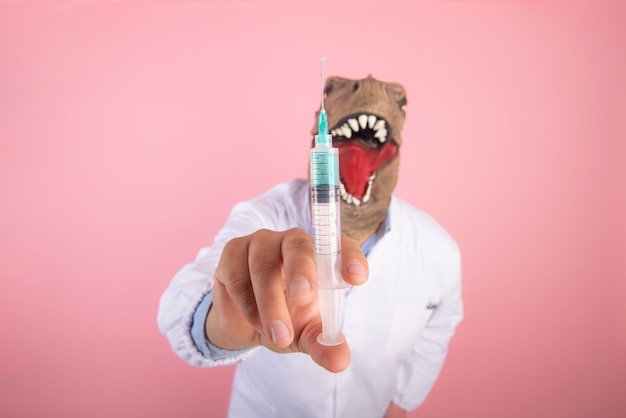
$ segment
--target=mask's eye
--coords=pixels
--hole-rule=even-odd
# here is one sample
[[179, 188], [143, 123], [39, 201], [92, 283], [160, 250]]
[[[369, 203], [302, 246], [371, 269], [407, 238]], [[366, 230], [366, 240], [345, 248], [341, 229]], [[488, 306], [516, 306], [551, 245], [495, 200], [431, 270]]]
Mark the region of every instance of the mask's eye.
[[334, 76], [330, 76], [326, 81], [324, 92], [325, 95], [329, 95], [337, 89], [338, 91], [347, 86], [350, 80]]
[[399, 107], [403, 114], [405, 114], [407, 105], [407, 101], [406, 97], [404, 97], [397, 102]]

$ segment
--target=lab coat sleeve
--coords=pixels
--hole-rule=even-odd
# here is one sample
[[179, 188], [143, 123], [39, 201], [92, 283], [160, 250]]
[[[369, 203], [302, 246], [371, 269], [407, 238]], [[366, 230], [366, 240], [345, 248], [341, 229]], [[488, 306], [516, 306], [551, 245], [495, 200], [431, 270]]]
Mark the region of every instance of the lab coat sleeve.
[[442, 281], [442, 299], [410, 354], [408, 358], [403, 361], [398, 374], [396, 384], [396, 395], [393, 400], [395, 404], [406, 410], [413, 410], [423, 403], [439, 375], [448, 351], [449, 343], [463, 317], [463, 306], [461, 290], [461, 259], [459, 251], [455, 244], [447, 263], [446, 271]]
[[168, 340], [173, 350], [181, 359], [196, 367], [209, 367], [233, 364], [242, 361], [252, 355], [257, 349], [253, 349], [243, 352], [234, 352], [232, 357], [215, 359], [203, 356], [194, 343], [191, 332], [191, 328], [196, 310], [206, 295], [212, 288], [215, 272], [222, 250], [227, 242], [234, 237], [246, 236], [259, 229], [273, 227], [270, 215], [273, 207], [245, 202], [239, 204], [234, 207], [226, 223], [216, 237], [212, 246], [201, 249], [195, 260], [182, 268], [174, 277], [160, 299], [157, 321], [159, 329]]

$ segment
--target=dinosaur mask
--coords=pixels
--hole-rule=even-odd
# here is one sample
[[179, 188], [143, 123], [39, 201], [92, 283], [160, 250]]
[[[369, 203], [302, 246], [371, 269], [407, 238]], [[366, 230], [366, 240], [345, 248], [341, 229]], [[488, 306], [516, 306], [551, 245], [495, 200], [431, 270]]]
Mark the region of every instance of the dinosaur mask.
[[[324, 92], [329, 131], [333, 137], [333, 145], [338, 148], [339, 155], [340, 187], [342, 203], [342, 228], [345, 233], [358, 240], [373, 234], [385, 217], [392, 193], [397, 181], [399, 162], [399, 148], [402, 142], [401, 132], [405, 118], [406, 94], [401, 84], [377, 81], [371, 75], [364, 79], [354, 80], [332, 76], [327, 79]], [[319, 110], [316, 114], [316, 122], [311, 132], [317, 134]]]

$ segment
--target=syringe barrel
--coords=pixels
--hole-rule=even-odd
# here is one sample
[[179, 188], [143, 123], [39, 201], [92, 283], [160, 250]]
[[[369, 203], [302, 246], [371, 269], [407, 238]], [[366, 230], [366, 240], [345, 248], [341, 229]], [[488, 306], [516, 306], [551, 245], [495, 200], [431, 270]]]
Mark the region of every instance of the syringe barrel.
[[311, 151], [310, 159], [311, 205], [315, 259], [316, 263], [320, 313], [322, 320], [322, 333], [316, 338], [321, 345], [332, 346], [345, 342], [345, 336], [339, 331], [340, 289], [350, 286], [342, 279], [341, 256], [341, 226], [338, 155], [337, 149], [332, 147], [332, 140], [328, 134], [328, 140], [320, 141], [316, 137], [316, 146]]
[[317, 269], [318, 287], [322, 289], [336, 289], [350, 287], [342, 278], [341, 269], [341, 226], [339, 184], [338, 156], [337, 149], [322, 145], [311, 149], [311, 198], [312, 220], [315, 254]]
[[343, 341], [340, 335], [339, 317], [340, 305], [340, 289], [323, 289], [321, 288], [318, 290], [319, 294], [319, 307], [322, 320], [322, 332], [320, 335], [318, 340], [325, 345], [334, 345]]

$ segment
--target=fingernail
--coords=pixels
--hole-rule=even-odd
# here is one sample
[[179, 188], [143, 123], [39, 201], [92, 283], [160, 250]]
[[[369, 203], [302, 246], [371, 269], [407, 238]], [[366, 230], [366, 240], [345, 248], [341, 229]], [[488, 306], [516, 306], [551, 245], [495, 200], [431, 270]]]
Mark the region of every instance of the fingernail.
[[351, 262], [348, 266], [348, 271], [350, 274], [354, 274], [360, 276], [364, 276], [366, 275], [366, 271], [365, 267], [362, 263], [358, 262]]
[[297, 295], [311, 291], [311, 286], [309, 280], [304, 277], [300, 276], [293, 279], [291, 282], [289, 289], [289, 295], [292, 296]]
[[281, 321], [275, 321], [270, 324], [270, 330], [272, 342], [275, 344], [277, 344], [286, 340], [289, 338], [289, 331], [286, 325]]

